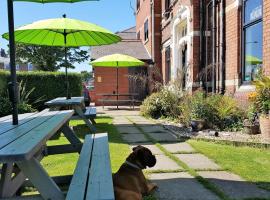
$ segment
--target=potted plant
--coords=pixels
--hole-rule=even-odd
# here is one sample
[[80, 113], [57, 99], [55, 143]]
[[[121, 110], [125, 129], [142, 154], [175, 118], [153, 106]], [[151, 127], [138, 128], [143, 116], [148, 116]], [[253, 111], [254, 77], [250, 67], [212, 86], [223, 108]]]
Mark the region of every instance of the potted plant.
[[244, 120], [243, 125], [244, 127], [243, 132], [250, 135], [259, 134], [260, 132], [259, 119], [258, 114], [255, 110], [254, 106], [252, 104], [249, 108], [247, 115], [248, 115], [248, 118]]
[[270, 77], [267, 76], [260, 72], [256, 81], [254, 81], [254, 85], [256, 86], [256, 92], [254, 96], [253, 101], [254, 105], [257, 110], [259, 114], [259, 118], [260, 128], [262, 135], [265, 138], [269, 138], [270, 140], [270, 112], [269, 114], [270, 108]]

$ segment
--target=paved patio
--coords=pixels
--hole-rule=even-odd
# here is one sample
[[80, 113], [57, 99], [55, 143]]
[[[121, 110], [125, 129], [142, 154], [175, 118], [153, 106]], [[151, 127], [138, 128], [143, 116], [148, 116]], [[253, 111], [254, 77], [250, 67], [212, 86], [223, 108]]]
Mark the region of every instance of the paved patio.
[[[189, 174], [179, 163], [183, 163], [190, 169], [195, 170], [197, 174], [207, 180], [225, 194], [230, 199], [235, 199], [240, 200], [249, 198], [258, 199], [270, 199], [270, 192], [259, 188], [254, 184], [247, 182], [237, 175], [224, 170], [213, 161], [204, 155], [197, 152], [186, 142], [180, 141], [169, 131], [162, 126], [154, 122], [139, 115], [138, 107], [137, 110], [115, 110], [98, 108], [98, 112], [104, 115], [108, 115], [114, 118], [113, 122], [125, 141], [129, 144], [131, 149], [135, 146], [139, 144], [143, 145], [150, 149], [157, 157], [157, 163], [155, 167], [148, 170], [150, 180], [158, 184], [159, 188], [155, 193], [156, 198], [162, 200], [216, 200], [221, 199], [214, 193], [205, 187], [194, 177]], [[179, 162], [177, 162], [166, 156], [164, 152], [153, 143], [158, 141], [165, 150], [173, 155]]]

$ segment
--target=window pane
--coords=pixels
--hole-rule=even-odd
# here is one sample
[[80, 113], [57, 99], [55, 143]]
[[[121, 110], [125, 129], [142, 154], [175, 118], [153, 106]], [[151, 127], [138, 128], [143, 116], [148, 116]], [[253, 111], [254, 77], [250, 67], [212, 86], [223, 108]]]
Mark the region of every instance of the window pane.
[[146, 20], [144, 24], [144, 39], [145, 41], [148, 40], [148, 20]]
[[255, 77], [258, 71], [262, 66], [262, 58], [263, 54], [262, 41], [263, 37], [262, 32], [263, 34], [262, 26], [262, 22], [256, 24], [245, 29], [245, 62], [244, 79], [245, 81], [249, 81], [254, 80]]
[[262, 0], [247, 0], [245, 3], [245, 24], [246, 24], [257, 19], [260, 19], [262, 16], [262, 11], [263, 13], [262, 6]]

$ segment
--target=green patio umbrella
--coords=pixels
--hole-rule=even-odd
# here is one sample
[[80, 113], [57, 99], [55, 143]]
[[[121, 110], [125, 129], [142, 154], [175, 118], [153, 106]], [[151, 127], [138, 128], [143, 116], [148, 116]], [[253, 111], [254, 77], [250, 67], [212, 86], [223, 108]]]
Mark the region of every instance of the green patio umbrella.
[[[10, 63], [11, 81], [9, 84], [9, 88], [10, 96], [12, 103], [12, 107], [13, 125], [17, 125], [18, 123], [18, 107], [17, 103], [18, 99], [18, 90], [17, 79], [15, 61], [15, 51], [14, 30], [14, 16], [13, 1], [17, 1], [15, 0], [7, 0], [8, 14], [8, 24], [10, 37], [9, 38], [10, 59]], [[55, 2], [72, 3], [82, 1], [96, 1], [94, 0], [16, 0], [19, 1], [24, 1], [42, 3], [51, 3]]]
[[255, 65], [262, 64], [262, 60], [256, 57], [251, 55], [247, 55], [246, 58], [246, 62], [251, 65]]
[[[67, 63], [67, 47], [95, 46], [112, 44], [120, 41], [121, 39], [119, 36], [99, 26], [83, 21], [72, 19], [67, 18], [64, 14], [63, 17], [64, 18], [50, 19], [38, 21], [33, 23], [19, 28], [15, 30], [15, 41], [19, 43], [29, 44], [34, 45], [57, 46], [61, 47], [65, 47], [65, 63]], [[66, 68], [66, 78], [67, 98], [70, 98], [69, 90], [69, 86], [67, 72], [67, 66]], [[9, 39], [9, 33], [2, 34], [4, 39]]]
[[127, 55], [119, 54], [113, 54], [111, 55], [105, 56], [89, 63], [95, 67], [115, 67], [117, 70], [117, 85], [116, 89], [117, 93], [117, 101], [118, 99], [118, 88], [119, 84], [118, 81], [118, 70], [119, 68], [128, 67], [134, 67], [145, 66], [145, 63], [141, 61], [136, 58]]

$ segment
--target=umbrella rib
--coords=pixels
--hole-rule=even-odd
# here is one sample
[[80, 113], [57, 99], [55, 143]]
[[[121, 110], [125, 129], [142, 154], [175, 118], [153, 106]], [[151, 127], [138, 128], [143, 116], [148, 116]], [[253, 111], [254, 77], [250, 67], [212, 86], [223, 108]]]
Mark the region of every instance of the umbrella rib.
[[50, 33], [50, 30], [47, 30], [46, 34], [44, 34], [43, 39], [42, 37], [41, 42], [47, 37], [47, 35], [51, 34]]
[[[98, 37], [102, 40], [103, 40], [101, 44], [97, 42], [98, 45], [106, 44], [108, 43], [103, 43], [105, 42], [103, 41], [108, 42], [106, 41], [98, 34], [96, 33], [98, 32], [92, 32], [92, 34], [96, 35]], [[93, 36], [93, 38], [94, 38], [94, 37]]]
[[[111, 43], [115, 40], [111, 38], [110, 35], [106, 34], [101, 35], [109, 39], [110, 40], [109, 43]], [[99, 31], [98, 34], [100, 34]]]
[[[99, 42], [90, 34], [92, 33], [93, 34], [95, 32], [86, 32], [96, 43], [98, 45], [92, 45], [94, 46], [98, 46], [99, 44]], [[90, 43], [89, 45], [91, 45]], [[84, 36], [83, 35], [83, 37], [84, 37]]]
[[36, 34], [32, 37], [29, 39], [28, 43], [32, 44], [31, 43], [31, 42], [36, 36], [40, 34], [42, 30], [38, 30]]
[[[80, 32], [80, 34], [85, 41], [87, 45], [88, 44], [90, 47], [91, 45], [88, 41], [84, 34], [82, 33], [84, 32]], [[94, 37], [93, 37], [89, 34], [90, 37], [98, 44], [98, 43], [95, 39]], [[88, 33], [87, 30], [86, 33]]]
[[[77, 40], [74, 34], [72, 34], [73, 37], [75, 41], [77, 47], [79, 44], [77, 42]], [[79, 30], [78, 33], [80, 33]]]
[[56, 37], [57, 33], [55, 32], [53, 33], [56, 35], [54, 35], [51, 45], [53, 46], [56, 39]]
[[[111, 39], [107, 40], [108, 36], [107, 38], [106, 34], [103, 34], [99, 32], [96, 32], [96, 36], [97, 35], [104, 41], [109, 44], [111, 44], [111, 40], [109, 40]], [[104, 39], [104, 37], [105, 37], [105, 38]]]

